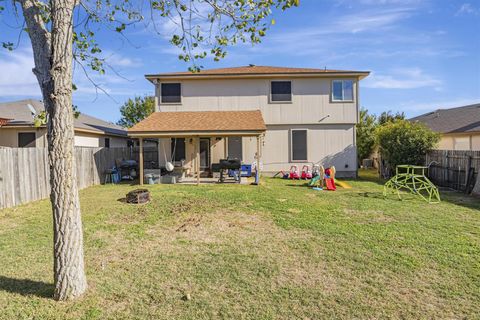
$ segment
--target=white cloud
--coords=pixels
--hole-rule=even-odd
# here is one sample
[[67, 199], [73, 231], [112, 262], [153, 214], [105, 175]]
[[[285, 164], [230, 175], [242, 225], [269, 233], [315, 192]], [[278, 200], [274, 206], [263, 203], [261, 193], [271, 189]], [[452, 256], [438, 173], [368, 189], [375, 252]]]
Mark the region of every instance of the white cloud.
[[390, 28], [394, 26], [400, 21], [410, 17], [414, 12], [414, 8], [396, 8], [394, 9], [382, 9], [366, 10], [351, 14], [347, 14], [339, 16], [335, 15], [330, 19], [326, 19], [324, 24], [309, 28], [304, 28], [290, 32], [285, 32], [276, 37], [290, 40], [297, 39], [302, 33], [304, 38], [341, 34], [356, 33], [370, 31], [379, 31], [379, 28]]
[[[286, 56], [309, 56], [322, 58], [320, 62], [322, 65], [340, 61], [347, 56], [351, 56], [357, 59], [371, 57], [383, 58], [387, 56], [396, 55], [399, 47], [405, 52], [411, 53], [412, 49], [407, 50], [403, 49], [407, 43], [410, 49], [415, 42], [422, 48], [432, 39], [432, 34], [427, 32], [419, 32], [406, 34], [402, 22], [417, 13], [415, 7], [399, 7], [395, 8], [373, 8], [345, 14], [343, 11], [325, 15], [320, 22], [310, 27], [294, 28], [284, 32], [271, 34], [266, 38], [265, 43], [254, 47], [239, 46], [234, 52], [242, 51], [247, 55], [255, 54], [262, 55], [282, 54]], [[354, 48], [359, 55], [350, 54]], [[430, 51], [438, 54], [440, 48]], [[427, 55], [431, 52], [422, 52], [421, 54]]]
[[32, 71], [34, 64], [32, 50], [28, 48], [22, 48], [12, 51], [0, 50], [0, 96], [31, 96], [40, 97], [41, 94], [37, 80]]
[[463, 3], [457, 12], [456, 11], [456, 16], [465, 15], [469, 15], [469, 14], [473, 15], [477, 15], [480, 14], [480, 10], [474, 7], [472, 4], [468, 3], [464, 3], [464, 5]]
[[438, 91], [442, 89], [442, 81], [433, 77], [433, 76], [426, 74], [419, 68], [406, 68], [394, 70], [391, 75], [378, 74], [372, 73], [364, 82], [363, 86], [369, 88], [392, 89], [413, 89], [425, 87], [432, 87]]
[[341, 32], [350, 32], [355, 33], [369, 31], [376, 31], [380, 28], [387, 28], [392, 26], [396, 23], [409, 17], [413, 14], [412, 8], [396, 8], [398, 9], [378, 10], [371, 10], [362, 12], [355, 14], [346, 15], [337, 20], [337, 21], [334, 25], [334, 30]]
[[109, 65], [113, 67], [138, 67], [143, 65], [142, 60], [138, 58], [132, 58], [115, 53], [108, 53], [104, 56], [106, 62]]

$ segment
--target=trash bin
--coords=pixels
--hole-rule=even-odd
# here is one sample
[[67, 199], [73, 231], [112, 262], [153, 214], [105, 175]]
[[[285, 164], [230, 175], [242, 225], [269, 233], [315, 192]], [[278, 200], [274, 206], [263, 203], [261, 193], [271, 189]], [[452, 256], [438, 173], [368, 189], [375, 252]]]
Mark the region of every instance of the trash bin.
[[252, 165], [250, 164], [242, 164], [241, 167], [241, 176], [244, 177], [251, 177], [252, 175]]

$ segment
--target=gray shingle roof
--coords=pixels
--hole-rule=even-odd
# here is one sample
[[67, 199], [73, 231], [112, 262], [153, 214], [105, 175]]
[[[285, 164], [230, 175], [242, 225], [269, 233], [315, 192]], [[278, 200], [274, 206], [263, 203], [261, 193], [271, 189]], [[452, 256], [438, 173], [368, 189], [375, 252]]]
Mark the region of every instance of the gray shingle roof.
[[[8, 122], [7, 126], [29, 125], [33, 125], [34, 116], [29, 106], [31, 106], [37, 114], [45, 110], [42, 102], [37, 100], [29, 99], [27, 100], [23, 100], [11, 102], [0, 103], [0, 117], [2, 118], [13, 119]], [[121, 127], [116, 125], [88, 115], [80, 113], [79, 117], [74, 120], [74, 125], [76, 129], [81, 129], [93, 131], [103, 134], [109, 134], [127, 136], [127, 131]]]
[[434, 131], [441, 133], [457, 133], [480, 132], [480, 103], [471, 105], [448, 109], [439, 109], [410, 119], [410, 121], [416, 121], [424, 123]]

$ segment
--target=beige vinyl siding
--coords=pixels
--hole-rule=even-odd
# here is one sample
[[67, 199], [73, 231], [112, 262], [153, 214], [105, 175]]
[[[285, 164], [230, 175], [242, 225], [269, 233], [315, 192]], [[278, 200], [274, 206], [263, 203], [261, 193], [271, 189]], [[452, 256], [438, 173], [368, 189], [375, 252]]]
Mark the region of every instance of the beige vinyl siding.
[[85, 133], [76, 133], [74, 139], [75, 146], [90, 147], [100, 147], [100, 138], [99, 136]]
[[110, 147], [112, 148], [123, 147], [127, 147], [127, 138], [120, 137], [116, 136], [107, 136], [81, 132], [76, 131], [75, 134], [75, 146], [90, 147], [105, 147], [105, 138], [110, 138]]
[[[355, 175], [356, 169], [356, 151], [354, 143], [354, 125], [348, 125], [276, 125], [274, 126], [268, 126], [267, 130], [262, 154], [263, 170], [267, 172], [276, 172], [287, 169], [294, 164], [300, 167], [306, 164], [318, 163], [326, 167], [334, 165], [339, 172], [345, 172], [349, 175]], [[307, 161], [303, 162], [291, 162], [291, 147], [290, 134], [292, 129], [307, 129]]]
[[467, 150], [480, 151], [480, 133], [474, 133], [472, 134], [454, 134], [442, 135], [439, 143], [436, 149], [443, 150]]
[[214, 163], [218, 163], [220, 159], [224, 159], [225, 157], [225, 150], [226, 152], [225, 143], [226, 139], [224, 138], [220, 138], [220, 140], [217, 140], [216, 137], [212, 137], [214, 138], [211, 138], [211, 149], [210, 147], [211, 153], [211, 162]]
[[46, 147], [47, 143], [46, 138], [46, 128], [16, 128], [8, 127], [6, 128], [0, 128], [0, 146], [6, 147], [10, 147], [14, 148], [18, 147], [18, 134], [22, 132], [35, 132], [36, 136], [35, 147], [41, 148]]
[[[36, 132], [36, 138], [35, 147], [42, 148], [47, 147], [46, 128], [30, 128], [32, 127], [22, 128], [4, 127], [0, 129], [0, 146], [9, 147], [18, 147], [18, 133], [23, 132]], [[104, 147], [104, 142], [106, 137], [110, 138], [110, 147], [127, 147], [127, 138], [115, 136], [105, 136], [75, 131], [75, 146], [92, 147]]]
[[442, 150], [453, 150], [454, 142], [453, 137], [451, 136], [442, 136], [438, 144], [437, 149]]
[[[331, 83], [334, 78], [297, 78], [281, 80], [292, 80], [292, 103], [273, 103], [269, 100], [271, 79], [237, 79], [187, 80], [179, 81], [182, 85], [182, 103], [173, 105], [160, 103], [159, 107], [160, 111], [188, 111], [249, 110], [261, 110], [266, 124], [300, 124], [304, 123], [313, 124], [317, 123], [328, 124], [354, 124], [357, 120], [357, 112], [356, 101], [350, 102], [331, 102]], [[356, 97], [357, 85], [356, 79], [350, 78], [344, 78], [354, 80], [354, 97]], [[157, 85], [156, 94], [160, 94], [158, 88], [161, 82]]]
[[472, 150], [476, 151], [480, 151], [480, 133], [476, 133], [478, 134], [472, 135]]

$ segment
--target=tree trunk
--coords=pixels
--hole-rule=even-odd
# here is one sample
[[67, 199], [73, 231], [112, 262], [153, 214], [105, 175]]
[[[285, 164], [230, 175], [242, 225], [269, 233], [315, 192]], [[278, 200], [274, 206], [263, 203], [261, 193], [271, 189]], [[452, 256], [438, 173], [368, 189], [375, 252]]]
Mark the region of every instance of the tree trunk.
[[36, 75], [41, 88], [45, 106], [48, 116], [47, 131], [50, 171], [51, 197], [54, 227], [54, 279], [55, 285], [54, 298], [58, 300], [68, 300], [73, 299], [83, 294], [87, 287], [86, 279], [84, 271], [83, 238], [74, 153], [74, 134], [72, 100], [72, 64], [73, 60], [72, 45], [73, 21], [72, 16], [75, 5], [75, 0], [51, 0], [51, 33], [47, 30], [41, 18], [40, 12], [34, 0], [23, 0], [21, 4], [31, 40], [34, 55], [35, 67], [33, 71]]
[[51, 179], [51, 201], [53, 210], [54, 228], [54, 274], [55, 284], [54, 299], [65, 300], [76, 298], [85, 292], [87, 285], [84, 271], [83, 240], [82, 225], [78, 192], [74, 151], [74, 133], [72, 99], [72, 68], [73, 56], [72, 49], [74, 0], [52, 0], [51, 64], [51, 77], [52, 89], [49, 93], [48, 110], [49, 117], [48, 128], [48, 142]]

